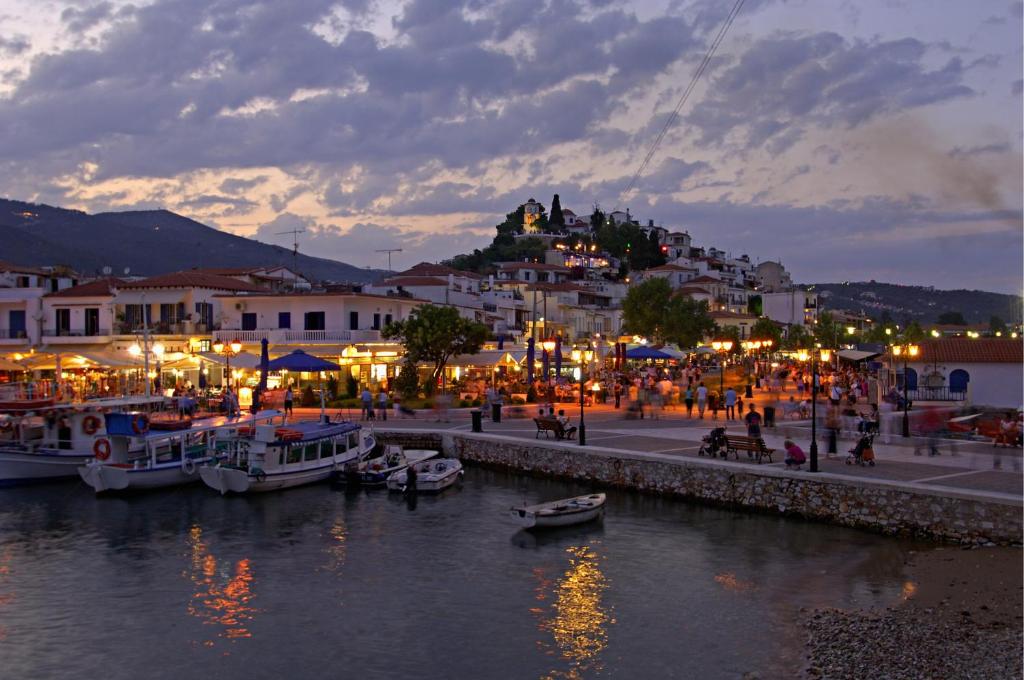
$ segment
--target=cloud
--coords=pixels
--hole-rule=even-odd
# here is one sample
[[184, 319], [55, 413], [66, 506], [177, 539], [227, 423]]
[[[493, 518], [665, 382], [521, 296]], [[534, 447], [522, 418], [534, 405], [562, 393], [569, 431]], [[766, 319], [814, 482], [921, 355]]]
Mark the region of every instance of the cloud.
[[27, 37], [22, 35], [15, 35], [10, 37], [0, 36], [0, 55], [12, 57], [25, 53], [30, 49], [31, 43]]

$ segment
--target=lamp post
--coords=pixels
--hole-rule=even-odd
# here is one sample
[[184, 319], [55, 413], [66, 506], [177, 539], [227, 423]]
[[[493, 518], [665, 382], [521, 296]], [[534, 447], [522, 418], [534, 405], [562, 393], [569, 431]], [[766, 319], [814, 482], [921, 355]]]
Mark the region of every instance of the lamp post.
[[223, 341], [218, 340], [213, 345], [214, 352], [221, 354], [225, 357], [226, 365], [226, 379], [227, 387], [231, 388], [231, 382], [230, 357], [240, 354], [242, 346], [239, 340], [235, 339], [226, 345]]
[[[586, 432], [584, 416], [585, 383], [583, 377], [583, 373], [581, 369], [579, 386], [580, 398], [580, 423], [578, 431], [578, 441], [580, 446], [586, 445]], [[590, 348], [583, 350], [581, 354], [586, 363], [589, 374], [590, 361], [593, 357], [593, 352]]]
[[[717, 340], [712, 342], [712, 348], [717, 352], [721, 351], [727, 354], [732, 348], [734, 343], [730, 340], [718, 341]], [[724, 383], [725, 361], [724, 355], [720, 360], [720, 397], [724, 396]]]
[[544, 362], [545, 368], [545, 382], [547, 394], [547, 400], [549, 404], [553, 404], [553, 399], [550, 372], [550, 365], [553, 352], [556, 346], [555, 340], [551, 338], [547, 338], [541, 344], [546, 359], [548, 360]]
[[907, 439], [910, 435], [909, 416], [908, 379], [908, 359], [918, 356], [919, 348], [916, 344], [908, 344], [907, 346], [895, 345], [892, 348], [892, 353], [895, 358], [903, 357], [903, 392], [904, 402], [903, 407], [902, 436]]
[[827, 363], [831, 357], [831, 352], [827, 349], [820, 349], [809, 353], [801, 349], [797, 356], [798, 360], [805, 362], [810, 358], [812, 370], [812, 384], [811, 388], [812, 404], [812, 440], [810, 446], [810, 472], [819, 472], [818, 459], [816, 406], [819, 380], [818, 369], [818, 361]]
[[151, 391], [149, 363], [149, 357], [151, 353], [157, 361], [158, 365], [164, 354], [165, 348], [162, 343], [157, 342], [150, 346], [148, 342], [148, 334], [144, 334], [143, 345], [139, 345], [137, 342], [128, 347], [128, 354], [135, 359], [142, 357], [145, 382], [145, 386], [144, 393], [146, 397], [151, 396]]

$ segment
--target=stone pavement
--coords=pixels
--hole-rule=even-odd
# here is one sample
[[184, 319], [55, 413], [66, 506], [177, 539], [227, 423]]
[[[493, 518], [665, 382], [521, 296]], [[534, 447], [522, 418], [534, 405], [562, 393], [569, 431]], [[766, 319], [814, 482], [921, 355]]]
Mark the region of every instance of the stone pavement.
[[[837, 448], [840, 454], [826, 455], [827, 441], [820, 430], [818, 436], [820, 471], [857, 478], [869, 478], [905, 482], [927, 488], [979, 492], [1003, 498], [1024, 499], [1024, 477], [1021, 472], [1023, 455], [1020, 449], [993, 448], [990, 443], [958, 440], [939, 440], [940, 456], [927, 456], [927, 443], [924, 439], [894, 437], [888, 445], [876, 438], [874, 446], [877, 462], [873, 468], [846, 464], [846, 453], [856, 442], [851, 438], [840, 439]], [[587, 444], [611, 449], [696, 457], [702, 438], [711, 428], [726, 424], [728, 432], [746, 435], [742, 421], [725, 422], [720, 412], [718, 420], [687, 418], [683, 411], [665, 411], [660, 418], [626, 420], [624, 411], [600, 405], [586, 408], [585, 416]], [[471, 430], [470, 409], [452, 409], [440, 423], [435, 412], [419, 411], [415, 417], [396, 418], [389, 412], [387, 421], [372, 421], [375, 427], [393, 429], [416, 428]], [[810, 424], [806, 421], [778, 422], [778, 428], [764, 428], [764, 438], [767, 445], [777, 449], [776, 462], [765, 467], [783, 467], [781, 450], [784, 437], [792, 438], [809, 456]], [[538, 404], [521, 408], [521, 418], [507, 412], [499, 424], [483, 419], [484, 432], [535, 440], [537, 430], [530, 418], [538, 412]], [[564, 410], [574, 425], [579, 425], [579, 406], [558, 403], [556, 410]], [[303, 419], [317, 417], [317, 409], [296, 409], [296, 418]], [[341, 412], [342, 417], [359, 419], [359, 410]], [[339, 417], [338, 409], [327, 411], [333, 417]], [[915, 455], [915, 445], [920, 448], [922, 455]]]

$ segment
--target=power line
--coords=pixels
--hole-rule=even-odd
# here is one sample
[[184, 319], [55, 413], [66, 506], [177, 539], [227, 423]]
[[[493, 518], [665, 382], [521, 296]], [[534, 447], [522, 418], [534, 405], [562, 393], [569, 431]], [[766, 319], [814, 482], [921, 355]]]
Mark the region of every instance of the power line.
[[634, 187], [636, 183], [649, 164], [666, 134], [669, 129], [678, 117], [680, 111], [699, 81], [743, 5], [745, 0], [737, 0], [726, 18], [704, 56], [686, 88], [641, 163], [624, 190], [619, 195], [619, 199], [624, 198]]
[[382, 253], [386, 253], [388, 258], [388, 270], [392, 272], [391, 259], [393, 253], [403, 252], [403, 249], [399, 248], [392, 248], [390, 249], [378, 249], [374, 252]]

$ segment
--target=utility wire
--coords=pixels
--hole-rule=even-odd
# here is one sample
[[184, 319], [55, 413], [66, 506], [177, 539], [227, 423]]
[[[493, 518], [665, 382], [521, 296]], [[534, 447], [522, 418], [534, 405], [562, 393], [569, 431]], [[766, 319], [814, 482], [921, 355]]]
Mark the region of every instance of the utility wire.
[[686, 88], [638, 168], [625, 188], [619, 195], [618, 199], [623, 199], [635, 186], [638, 180], [646, 169], [668, 131], [678, 117], [681, 109], [698, 83], [743, 5], [746, 0], [737, 0], [726, 18], [704, 56]]

